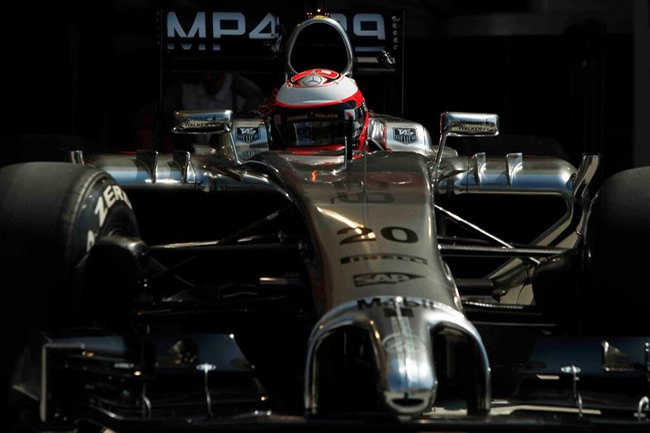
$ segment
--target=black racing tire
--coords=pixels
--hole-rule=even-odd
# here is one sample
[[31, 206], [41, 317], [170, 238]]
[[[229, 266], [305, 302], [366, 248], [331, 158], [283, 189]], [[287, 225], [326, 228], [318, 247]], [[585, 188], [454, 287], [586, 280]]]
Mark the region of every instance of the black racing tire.
[[601, 325], [607, 333], [646, 334], [650, 331], [650, 323], [647, 318], [650, 311], [650, 291], [647, 287], [648, 247], [650, 240], [650, 167], [640, 167], [619, 172], [606, 179], [591, 203], [585, 234], [587, 254], [585, 258], [587, 275], [582, 294], [594, 325]]
[[128, 198], [110, 175], [105, 172], [86, 166], [55, 162], [31, 162], [0, 167], [0, 266], [4, 279], [3, 302], [3, 317], [12, 319], [5, 326], [1, 371], [4, 389], [8, 388], [8, 374], [29, 336], [35, 330], [49, 330], [65, 327], [86, 325], [86, 314], [81, 303], [83, 287], [83, 265], [87, 252], [96, 240], [111, 233], [137, 237], [139, 233], [136, 220]]

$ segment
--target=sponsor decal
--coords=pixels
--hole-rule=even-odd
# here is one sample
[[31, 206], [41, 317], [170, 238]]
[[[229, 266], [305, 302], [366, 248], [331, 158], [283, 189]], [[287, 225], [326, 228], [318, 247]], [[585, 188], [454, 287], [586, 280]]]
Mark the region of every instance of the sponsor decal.
[[297, 74], [290, 78], [289, 82], [295, 85], [307, 87], [314, 87], [327, 84], [339, 78], [340, 74], [336, 72], [325, 69], [312, 69], [314, 70], [305, 71]]
[[400, 352], [404, 351], [423, 352], [427, 349], [426, 343], [418, 336], [408, 333], [397, 332], [387, 335], [382, 341], [383, 346], [387, 352]]
[[412, 274], [396, 272], [380, 272], [378, 273], [369, 273], [356, 275], [353, 277], [355, 286], [360, 287], [382, 284], [396, 284], [424, 277]]
[[423, 258], [419, 257], [401, 254], [387, 253], [379, 253], [377, 254], [362, 254], [349, 256], [341, 258], [340, 261], [341, 264], [345, 264], [368, 261], [379, 260], [394, 260], [420, 264], [427, 265], [427, 260]]
[[112, 206], [121, 201], [127, 204], [131, 208], [133, 208], [127, 196], [121, 188], [117, 185], [109, 185], [104, 190], [97, 203], [94, 214], [98, 216], [98, 221], [100, 229], [104, 225], [108, 212]]
[[[97, 222], [99, 231], [103, 226], [106, 220], [110, 208], [119, 202], [124, 202], [128, 207], [132, 209], [132, 206], [125, 192], [117, 185], [108, 185], [98, 198], [97, 204], [94, 210], [94, 214], [98, 218]], [[86, 251], [89, 251], [94, 244], [96, 240], [97, 233], [90, 229], [87, 234]]]
[[[380, 234], [386, 239], [394, 242], [405, 243], [417, 243], [419, 238], [413, 230], [403, 227], [393, 226], [381, 228]], [[372, 229], [368, 227], [351, 227], [347, 226], [337, 231], [337, 234], [345, 234], [352, 231], [356, 233], [347, 237], [340, 242], [341, 245], [354, 242], [372, 241], [376, 241], [376, 236]]]
[[477, 120], [471, 120], [465, 119], [460, 122], [454, 124], [451, 130], [455, 132], [478, 133], [488, 133], [492, 132], [496, 130], [487, 120], [483, 121]]
[[408, 144], [416, 142], [418, 138], [417, 133], [415, 128], [393, 128], [393, 134], [395, 140], [404, 144]]
[[357, 308], [360, 310], [379, 308], [385, 309], [387, 308], [396, 309], [398, 302], [402, 308], [416, 309], [420, 308], [427, 309], [445, 308], [444, 304], [425, 299], [402, 298], [399, 303], [395, 298], [388, 298], [372, 297], [374, 298], [357, 299]]
[[249, 159], [258, 154], [264, 151], [266, 149], [255, 149], [251, 148], [251, 149], [240, 151], [237, 152], [238, 155], [240, 160], [245, 160]]
[[364, 203], [373, 204], [392, 203], [394, 202], [394, 198], [393, 194], [386, 192], [377, 192], [367, 191], [369, 192], [349, 193], [338, 193], [336, 197], [329, 200], [333, 205], [337, 200], [343, 203]]
[[309, 115], [307, 114], [301, 114], [299, 115], [287, 116], [287, 119], [286, 119], [288, 122], [300, 120], [309, 120]]
[[236, 127], [236, 136], [237, 140], [245, 142], [250, 143], [259, 139], [260, 135], [259, 128], [255, 127]]
[[315, 119], [336, 119], [340, 118], [339, 113], [323, 113], [315, 112], [317, 113], [312, 113], [312, 117]]
[[[287, 116], [286, 121], [289, 122], [301, 121], [318, 120], [336, 120], [340, 118], [340, 113], [332, 113], [312, 112], [304, 113]], [[275, 123], [280, 123], [279, 121]]]

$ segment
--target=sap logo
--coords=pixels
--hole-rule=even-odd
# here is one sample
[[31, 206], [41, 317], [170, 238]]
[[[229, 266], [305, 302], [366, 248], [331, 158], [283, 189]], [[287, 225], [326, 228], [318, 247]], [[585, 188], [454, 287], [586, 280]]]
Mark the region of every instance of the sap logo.
[[391, 272], [393, 273], [373, 273], [361, 274], [353, 276], [355, 286], [358, 287], [381, 284], [395, 284], [419, 278], [422, 278], [422, 276], [404, 273]]

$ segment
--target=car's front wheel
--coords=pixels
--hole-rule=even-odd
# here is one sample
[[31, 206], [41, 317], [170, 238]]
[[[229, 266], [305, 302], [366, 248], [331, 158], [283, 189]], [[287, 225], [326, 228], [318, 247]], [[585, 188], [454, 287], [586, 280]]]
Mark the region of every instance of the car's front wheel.
[[[85, 259], [89, 250], [98, 239], [113, 234], [138, 237], [138, 226], [128, 198], [108, 173], [86, 166], [52, 162], [31, 162], [1, 167], [0, 172], [0, 271], [2, 275], [2, 304], [5, 332], [2, 340], [3, 352], [1, 366], [3, 389], [8, 389], [9, 373], [29, 335], [33, 330], [85, 325], [88, 316], [81, 301], [88, 298], [90, 288], [83, 287], [83, 274]], [[3, 401], [8, 397], [3, 392]]]

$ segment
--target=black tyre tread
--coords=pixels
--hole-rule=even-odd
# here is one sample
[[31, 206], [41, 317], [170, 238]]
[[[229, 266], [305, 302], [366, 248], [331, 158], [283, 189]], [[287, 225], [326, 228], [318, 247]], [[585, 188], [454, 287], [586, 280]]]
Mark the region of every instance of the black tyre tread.
[[641, 167], [620, 172], [607, 179], [597, 193], [591, 205], [585, 235], [587, 251], [586, 258], [586, 268], [587, 276], [582, 296], [590, 304], [588, 309], [594, 317], [594, 322], [602, 323], [609, 332], [650, 332], [650, 324], [647, 320], [647, 314], [650, 310], [650, 291], [647, 287], [647, 277], [646, 272], [648, 260], [647, 246], [650, 241], [650, 167]]
[[[2, 390], [7, 389], [8, 374], [28, 337], [34, 330], [55, 328], [59, 326], [75, 324], [74, 306], [80, 299], [80, 293], [73, 292], [75, 269], [86, 252], [86, 239], [79, 227], [91, 226], [97, 221], [88, 219], [80, 220], [81, 213], [86, 211], [85, 219], [104, 188], [115, 185], [115, 181], [106, 173], [90, 167], [60, 162], [28, 162], [0, 168], [0, 271], [4, 277], [2, 311], [3, 317], [12, 319], [3, 326], [3, 355], [0, 364]], [[137, 236], [137, 224], [132, 211], [124, 204], [120, 202], [108, 210], [104, 226], [97, 230], [100, 234], [119, 226], [123, 234]]]

